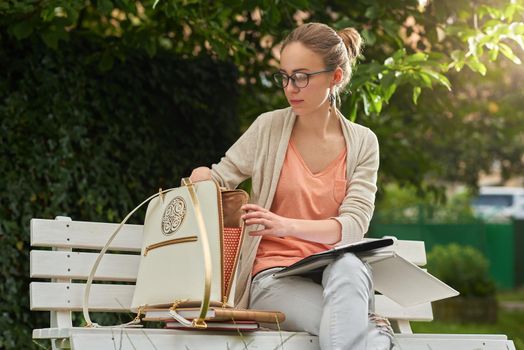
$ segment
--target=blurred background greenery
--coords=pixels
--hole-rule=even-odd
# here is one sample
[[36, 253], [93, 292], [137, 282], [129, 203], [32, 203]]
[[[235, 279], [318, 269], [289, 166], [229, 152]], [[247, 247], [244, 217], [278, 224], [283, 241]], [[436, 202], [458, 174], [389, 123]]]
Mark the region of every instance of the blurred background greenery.
[[[523, 0], [360, 0], [352, 1], [290, 0], [208, 1], [186, 0], [0, 0], [0, 235], [1, 315], [0, 349], [32, 348], [30, 329], [47, 325], [47, 314], [28, 312], [29, 222], [31, 217], [50, 218], [60, 214], [87, 221], [119, 221], [131, 208], [157, 188], [175, 185], [195, 167], [215, 163], [229, 146], [261, 112], [286, 106], [284, 96], [269, 78], [278, 65], [278, 43], [300, 22], [320, 21], [339, 29], [352, 25], [363, 35], [366, 44], [347, 93], [342, 96], [341, 109], [347, 118], [374, 129], [381, 144], [381, 163], [377, 208], [370, 235], [391, 234], [425, 241], [428, 252], [435, 250], [435, 256], [466, 253], [477, 265], [483, 288], [498, 298], [522, 299], [518, 249], [524, 248], [521, 224], [513, 222], [492, 224], [480, 222], [473, 216], [469, 204], [482, 178], [497, 171], [496, 185], [514, 181], [523, 186], [524, 108], [521, 59], [524, 48]], [[427, 324], [423, 331], [507, 333], [522, 348], [522, 311], [502, 310], [493, 327], [469, 325], [459, 329], [439, 329], [439, 321]], [[472, 248], [456, 248], [453, 243]]]

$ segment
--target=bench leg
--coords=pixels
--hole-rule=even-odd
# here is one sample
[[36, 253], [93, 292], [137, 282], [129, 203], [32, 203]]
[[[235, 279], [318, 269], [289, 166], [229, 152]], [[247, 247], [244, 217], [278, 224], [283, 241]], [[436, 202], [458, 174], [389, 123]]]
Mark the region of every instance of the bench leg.
[[393, 321], [392, 322], [392, 326], [395, 332], [395, 333], [406, 334], [413, 334], [410, 323], [408, 320], [395, 320]]
[[[71, 311], [50, 311], [50, 328], [72, 328], [72, 315]], [[52, 349], [64, 349], [64, 344], [62, 344], [62, 340], [56, 339], [51, 340], [52, 344]], [[60, 282], [71, 283], [71, 279], [52, 279], [53, 282]], [[68, 217], [61, 217], [59, 216], [55, 218], [55, 220], [66, 221], [72, 221], [72, 219]], [[53, 250], [60, 251], [65, 251], [70, 252], [73, 250], [69, 248], [53, 248]]]

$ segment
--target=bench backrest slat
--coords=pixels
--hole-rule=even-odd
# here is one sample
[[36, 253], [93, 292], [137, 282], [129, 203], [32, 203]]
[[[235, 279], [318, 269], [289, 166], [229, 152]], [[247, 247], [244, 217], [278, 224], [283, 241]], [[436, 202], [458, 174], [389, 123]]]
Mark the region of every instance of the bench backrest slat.
[[[30, 292], [31, 296], [30, 301], [31, 310], [38, 311], [55, 311], [62, 310], [81, 311], [82, 309], [84, 288], [85, 284], [81, 283], [59, 283], [37, 282], [30, 282]], [[131, 285], [105, 284], [93, 284], [91, 288], [89, 303], [89, 311], [129, 312], [135, 286]]]
[[[118, 226], [119, 224], [74, 221], [69, 221], [38, 219], [31, 219], [31, 246], [85, 249], [93, 249], [100, 250], [106, 243], [110, 236]], [[136, 225], [126, 224], [119, 233], [111, 245], [109, 249], [124, 251], [134, 251], [138, 252], [141, 250], [143, 225]]]
[[[99, 253], [75, 252], [52, 251], [46, 250], [34, 250], [30, 252], [30, 278], [67, 278], [81, 280], [87, 280], [92, 267]], [[97, 270], [94, 280], [135, 282], [138, 274], [138, 270], [140, 259], [140, 255], [120, 254], [115, 254], [107, 253], [103, 257]]]

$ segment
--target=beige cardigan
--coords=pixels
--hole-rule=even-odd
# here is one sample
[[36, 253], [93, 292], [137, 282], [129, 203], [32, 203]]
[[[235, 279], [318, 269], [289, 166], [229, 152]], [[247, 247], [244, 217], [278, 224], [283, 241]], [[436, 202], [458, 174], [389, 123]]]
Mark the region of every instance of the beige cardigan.
[[[255, 203], [267, 209], [271, 207], [296, 116], [290, 107], [269, 112], [259, 116], [248, 129], [226, 153], [219, 163], [212, 165], [212, 178], [224, 187], [235, 188], [244, 180], [251, 177], [252, 183], [250, 202]], [[339, 114], [347, 147], [347, 180], [346, 195], [339, 209], [339, 217], [334, 217], [342, 226], [342, 238], [338, 245], [361, 240], [367, 231], [373, 213], [376, 188], [377, 173], [379, 165], [379, 151], [377, 138], [370, 129], [351, 122]], [[252, 237], [246, 234], [241, 250], [235, 300], [238, 307], [244, 308], [248, 307], [251, 271], [261, 237]]]

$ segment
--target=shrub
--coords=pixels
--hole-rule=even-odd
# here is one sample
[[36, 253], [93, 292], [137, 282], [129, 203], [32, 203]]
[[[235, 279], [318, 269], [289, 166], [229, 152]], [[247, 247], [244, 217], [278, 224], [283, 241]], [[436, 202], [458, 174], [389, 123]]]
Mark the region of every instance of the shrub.
[[49, 218], [65, 214], [76, 220], [117, 222], [141, 201], [160, 187], [178, 186], [181, 176], [188, 176], [192, 167], [217, 161], [238, 136], [239, 127], [236, 115], [237, 75], [233, 65], [203, 57], [189, 60], [160, 53], [152, 59], [140, 51], [127, 51], [125, 61], [115, 61], [112, 70], [102, 73], [98, 68], [97, 53], [111, 48], [111, 40], [100, 42], [71, 33], [71, 40], [54, 51], [33, 38], [21, 41], [11, 40], [0, 26], [0, 212], [0, 294], [2, 298], [0, 305], [0, 349], [32, 349], [31, 329], [48, 326], [49, 314], [29, 312], [29, 222], [32, 217]]
[[496, 290], [494, 281], [489, 276], [489, 262], [478, 249], [468, 246], [462, 246], [455, 243], [447, 245], [438, 245], [434, 247], [428, 255], [428, 271], [444, 282], [448, 284], [460, 292], [463, 297], [494, 297]]

